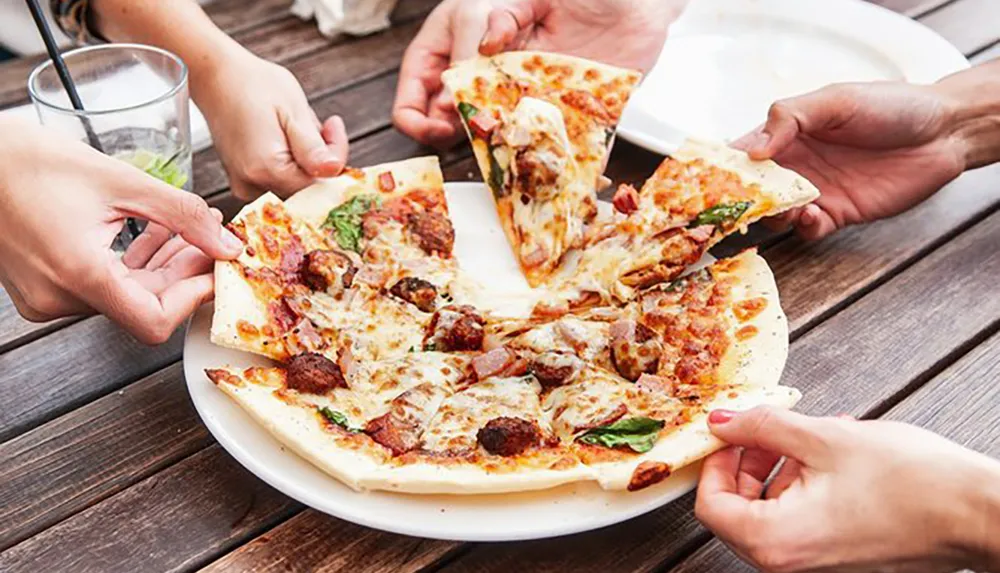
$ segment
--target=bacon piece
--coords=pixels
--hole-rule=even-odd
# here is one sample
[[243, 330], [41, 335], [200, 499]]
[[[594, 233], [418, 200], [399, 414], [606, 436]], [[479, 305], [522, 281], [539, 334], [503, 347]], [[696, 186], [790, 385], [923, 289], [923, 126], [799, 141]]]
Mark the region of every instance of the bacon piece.
[[424, 383], [409, 389], [392, 400], [388, 412], [366, 423], [365, 431], [373, 440], [391, 450], [394, 455], [400, 455], [419, 447], [421, 437], [426, 426], [438, 409], [447, 392], [443, 388], [429, 383]]
[[642, 324], [629, 320], [623, 320], [615, 323], [610, 327], [611, 339], [610, 344], [612, 364], [622, 377], [634, 382], [644, 373], [652, 373], [656, 371], [663, 348], [654, 331]]
[[388, 171], [380, 174], [378, 178], [378, 188], [383, 192], [392, 192], [395, 188], [395, 181], [392, 173]]
[[698, 243], [703, 243], [708, 241], [712, 236], [716, 228], [714, 225], [702, 225], [688, 230], [687, 235], [689, 238]]
[[445, 256], [450, 256], [453, 249], [455, 236], [452, 224], [448, 217], [438, 212], [423, 212], [410, 214], [407, 221], [407, 229], [417, 238], [420, 248], [428, 254], [439, 254]]
[[548, 252], [544, 246], [539, 245], [533, 250], [522, 257], [522, 263], [528, 267], [535, 267], [540, 265], [546, 261], [548, 257]]
[[437, 294], [436, 287], [431, 283], [425, 280], [415, 277], [405, 277], [397, 282], [391, 287], [389, 292], [396, 297], [413, 305], [423, 312], [433, 312], [436, 304]]
[[429, 325], [425, 339], [425, 346], [438, 351], [468, 351], [481, 350], [483, 344], [485, 320], [476, 311], [473, 307], [466, 305], [448, 305], [436, 311]]
[[512, 456], [520, 454], [530, 448], [538, 445], [541, 440], [541, 432], [536, 423], [514, 417], [499, 417], [491, 420], [477, 432], [477, 442], [490, 454], [505, 456]]
[[627, 184], [621, 184], [613, 195], [612, 202], [616, 210], [623, 214], [628, 215], [638, 210], [639, 206], [639, 198], [638, 193], [635, 188]]
[[642, 373], [639, 377], [635, 384], [636, 388], [644, 392], [668, 394], [672, 394], [673, 386], [667, 378], [646, 373]]
[[389, 278], [389, 271], [386, 267], [378, 265], [364, 265], [357, 273], [353, 279], [359, 283], [364, 284], [374, 288], [381, 288]]
[[326, 342], [315, 329], [313, 323], [307, 318], [303, 318], [285, 335], [284, 340], [288, 353], [293, 355], [321, 350], [326, 346]]
[[300, 318], [292, 309], [284, 297], [268, 304], [268, 313], [272, 323], [278, 326], [280, 332], [286, 332], [292, 328]]
[[338, 359], [337, 363], [341, 370], [348, 380], [352, 379], [357, 371], [358, 367], [358, 363], [354, 360], [352, 347], [350, 343], [347, 343], [342, 346], [338, 352]]
[[318, 394], [324, 394], [336, 388], [346, 388], [347, 384], [339, 366], [321, 354], [313, 352], [308, 352], [291, 357], [286, 366], [286, 387], [305, 393]]
[[516, 356], [509, 350], [505, 347], [499, 347], [483, 354], [479, 355], [472, 359], [472, 366], [479, 380], [494, 376], [500, 373], [507, 367], [514, 362]]
[[483, 139], [488, 139], [493, 130], [498, 126], [499, 122], [489, 113], [481, 112], [472, 117], [468, 123], [470, 129], [476, 137]]

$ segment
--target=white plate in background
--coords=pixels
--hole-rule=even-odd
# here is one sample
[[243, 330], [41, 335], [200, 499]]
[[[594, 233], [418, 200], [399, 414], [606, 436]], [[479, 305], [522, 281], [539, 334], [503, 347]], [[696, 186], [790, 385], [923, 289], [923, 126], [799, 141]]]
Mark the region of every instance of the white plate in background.
[[851, 81], [900, 80], [927, 84], [970, 66], [961, 52], [932, 30], [907, 17], [861, 0], [693, 0], [681, 17], [672, 27], [662, 54], [628, 104], [617, 132], [625, 139], [650, 150], [667, 155], [688, 135], [725, 142], [741, 135], [765, 121], [769, 105], [775, 100], [812, 91], [831, 83]]

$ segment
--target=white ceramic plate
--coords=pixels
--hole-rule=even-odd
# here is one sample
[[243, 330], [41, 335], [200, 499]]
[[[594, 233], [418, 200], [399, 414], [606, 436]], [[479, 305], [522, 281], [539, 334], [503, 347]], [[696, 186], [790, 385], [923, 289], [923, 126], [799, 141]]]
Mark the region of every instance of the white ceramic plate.
[[[213, 345], [209, 340], [212, 307], [208, 304], [197, 312], [188, 328], [184, 350], [184, 369], [189, 392], [202, 420], [221, 445], [246, 468], [283, 493], [321, 511], [355, 523], [402, 534], [441, 539], [472, 541], [503, 541], [550, 537], [590, 530], [617, 523], [656, 509], [694, 489], [698, 466], [687, 467], [660, 484], [635, 493], [605, 491], [593, 483], [572, 484], [539, 492], [473, 496], [439, 495], [423, 496], [384, 492], [356, 493], [281, 445], [208, 380], [203, 369], [230, 365], [240, 367], [268, 364], [267, 359]], [[496, 291], [497, 305], [503, 305], [504, 294], [524, 292], [528, 289], [500, 226], [489, 190], [481, 183], [447, 183], [446, 191], [456, 233], [455, 253], [462, 267]]]
[[627, 106], [618, 130], [623, 138], [653, 151], [667, 154], [683, 141], [686, 134], [725, 142], [744, 134], [764, 121], [770, 104], [779, 99], [805, 93], [839, 81], [903, 80], [915, 83], [930, 83], [970, 65], [960, 51], [934, 32], [910, 18], [860, 0], [693, 0], [680, 19], [673, 25], [661, 56]]

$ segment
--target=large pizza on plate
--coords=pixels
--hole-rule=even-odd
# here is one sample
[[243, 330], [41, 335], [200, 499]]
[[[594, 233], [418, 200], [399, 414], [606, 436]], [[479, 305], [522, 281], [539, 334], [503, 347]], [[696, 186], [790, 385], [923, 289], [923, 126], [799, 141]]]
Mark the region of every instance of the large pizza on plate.
[[[510, 312], [486, 285], [472, 278], [454, 257], [455, 231], [437, 159], [422, 158], [359, 169], [318, 183], [284, 202], [268, 194], [244, 208], [229, 226], [247, 245], [237, 261], [216, 263], [216, 303], [210, 337], [215, 344], [271, 357], [272, 366], [243, 368], [221, 364], [206, 375], [280, 441], [349, 487], [419, 493], [487, 493], [542, 489], [573, 481], [595, 481], [606, 489], [642, 489], [723, 446], [708, 430], [705, 416], [714, 408], [742, 409], [761, 404], [793, 406], [799, 393], [778, 383], [787, 354], [787, 326], [768, 264], [752, 250], [705, 266], [697, 264], [711, 244], [755, 220], [815, 199], [817, 192], [807, 181], [771, 162], [754, 162], [726, 147], [691, 141], [638, 189], [619, 187], [612, 211], [598, 214], [593, 193], [601, 170], [580, 159], [550, 195], [565, 198], [565, 214], [579, 218], [576, 236], [543, 243], [560, 246], [542, 271], [532, 273], [522, 256], [523, 233], [511, 236], [502, 205], [510, 193], [541, 197], [532, 186], [548, 185], [548, 176], [532, 175], [529, 160], [502, 177], [503, 194], [493, 189], [511, 246], [534, 290], [527, 312]], [[575, 89], [609, 103], [601, 78], [627, 91], [634, 83], [632, 73], [605, 67], [589, 74], [588, 63], [544, 54], [515, 54], [459, 66], [463, 83], [492, 87], [471, 100], [456, 92], [459, 104], [472, 102], [491, 119], [469, 129], [475, 147], [483, 132], [544, 125], [549, 134], [614, 127], [575, 117]], [[527, 93], [546, 104], [544, 118], [518, 117], [523, 100], [494, 89], [498, 79], [515, 78], [519, 97]], [[571, 66], [555, 92], [530, 85], [546, 67]], [[510, 142], [502, 137], [485, 148], [490, 154]], [[576, 137], [564, 148], [578, 156]]]

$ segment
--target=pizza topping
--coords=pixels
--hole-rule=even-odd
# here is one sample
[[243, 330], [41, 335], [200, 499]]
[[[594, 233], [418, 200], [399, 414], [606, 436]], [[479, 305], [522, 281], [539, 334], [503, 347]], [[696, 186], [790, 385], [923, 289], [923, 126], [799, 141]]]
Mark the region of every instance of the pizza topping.
[[704, 225], [712, 225], [718, 227], [729, 226], [735, 223], [749, 208], [753, 203], [750, 201], [741, 201], [739, 202], [724, 204], [719, 204], [704, 210], [696, 216], [689, 226], [693, 228]]
[[477, 115], [479, 111], [477, 107], [467, 102], [458, 102], [457, 107], [458, 111], [463, 120], [468, 124], [468, 123], [473, 117]]
[[516, 417], [499, 417], [491, 420], [477, 432], [477, 441], [485, 450], [491, 454], [503, 456], [514, 456], [522, 453], [527, 449], [537, 446], [541, 440], [541, 433], [536, 423]]
[[735, 334], [736, 339], [740, 341], [744, 341], [754, 337], [758, 334], [758, 329], [753, 325], [746, 325], [738, 330]]
[[305, 255], [299, 271], [301, 282], [314, 291], [325, 291], [335, 297], [342, 295], [345, 290], [351, 286], [357, 269], [349, 257], [342, 253], [334, 250], [315, 250]]
[[561, 189], [557, 184], [561, 173], [566, 170], [567, 159], [564, 150], [554, 147], [550, 149], [534, 148], [521, 149], [515, 152], [512, 171], [517, 185], [517, 189], [526, 197], [532, 200], [547, 201], [551, 200]]
[[445, 397], [446, 391], [441, 387], [428, 383], [423, 383], [407, 390], [392, 400], [386, 413], [369, 421], [366, 426], [365, 431], [373, 440], [391, 450], [394, 455], [399, 455], [418, 448], [421, 442], [421, 437], [427, 425], [437, 411]]
[[669, 477], [671, 473], [670, 466], [666, 463], [648, 460], [640, 463], [635, 469], [627, 486], [627, 491], [636, 491], [650, 486], [660, 482]]
[[623, 320], [612, 324], [610, 331], [611, 340], [610, 345], [612, 363], [620, 375], [630, 381], [634, 382], [644, 373], [650, 374], [656, 371], [663, 348], [654, 331], [641, 323], [629, 320]]
[[652, 449], [655, 444], [660, 432], [665, 425], [664, 421], [643, 417], [633, 417], [620, 420], [616, 422], [589, 430], [577, 439], [582, 442], [593, 445], [599, 445], [610, 448], [627, 447], [638, 453], [643, 453]]
[[362, 224], [363, 216], [370, 211], [373, 207], [378, 205], [378, 198], [373, 195], [359, 195], [350, 199], [339, 206], [330, 210], [323, 226], [330, 229], [336, 242], [341, 248], [360, 253], [360, 241], [362, 237]]
[[346, 382], [339, 366], [321, 354], [313, 352], [308, 352], [291, 357], [286, 366], [286, 386], [291, 389], [310, 394], [324, 394], [335, 388], [347, 388]]
[[485, 320], [476, 311], [473, 307], [466, 305], [448, 305], [436, 311], [429, 325], [424, 345], [426, 350], [435, 350], [444, 352], [481, 350], [483, 345]]
[[531, 360], [528, 371], [533, 374], [544, 387], [551, 387], [564, 385], [572, 379], [582, 367], [583, 363], [577, 356], [571, 354], [553, 351], [549, 351], [537, 355]]
[[617, 189], [612, 199], [612, 203], [616, 210], [623, 214], [628, 215], [638, 210], [639, 206], [639, 200], [638, 193], [635, 188], [630, 185], [622, 184]]
[[326, 346], [326, 342], [322, 336], [317, 332], [312, 322], [307, 318], [303, 318], [283, 337], [287, 352], [292, 355], [322, 350]]
[[423, 312], [433, 312], [436, 305], [436, 300], [438, 295], [436, 287], [431, 283], [425, 280], [415, 277], [405, 277], [393, 285], [389, 291], [392, 295], [413, 305]]
[[485, 140], [489, 139], [490, 135], [499, 123], [492, 115], [485, 113], [478, 113], [471, 118], [468, 123], [470, 129], [475, 136]]
[[395, 189], [395, 181], [392, 172], [387, 171], [380, 174], [378, 178], [378, 187], [380, 191], [388, 193]]
[[439, 254], [445, 256], [450, 256], [453, 250], [455, 234], [450, 219], [442, 213], [429, 211], [410, 214], [407, 223], [407, 228], [417, 239], [420, 247], [426, 254]]
[[289, 331], [299, 321], [299, 316], [293, 311], [285, 297], [282, 297], [277, 300], [271, 302], [268, 306], [268, 313], [272, 323], [276, 325], [281, 333]]
[[613, 123], [613, 120], [609, 112], [602, 102], [591, 93], [586, 91], [574, 89], [570, 89], [564, 91], [560, 97], [561, 101], [568, 106], [574, 108], [580, 112], [585, 116], [605, 125]]
[[661, 282], [672, 280], [679, 275], [689, 266], [697, 262], [703, 256], [714, 231], [714, 226], [700, 226], [686, 229], [671, 229], [654, 238], [653, 243], [658, 250], [655, 263], [628, 271], [619, 278], [623, 284], [637, 288], [646, 288]]
[[745, 322], [757, 316], [763, 311], [767, 304], [767, 299], [763, 297], [754, 298], [740, 301], [734, 304], [732, 308], [734, 314], [740, 322]]
[[349, 421], [345, 414], [325, 406], [317, 409], [320, 414], [328, 421], [338, 426], [351, 433], [358, 433], [362, 432], [362, 429], [351, 426]]
[[499, 347], [477, 356], [472, 361], [472, 366], [477, 377], [481, 380], [501, 374], [508, 367], [517, 359], [515, 354], [505, 347]]

